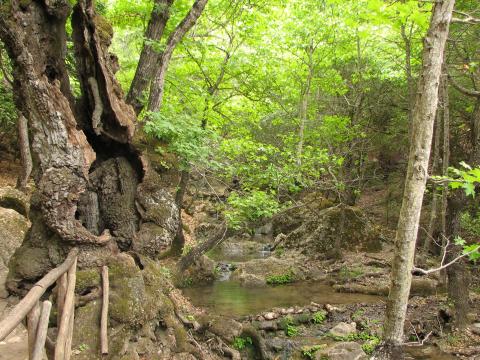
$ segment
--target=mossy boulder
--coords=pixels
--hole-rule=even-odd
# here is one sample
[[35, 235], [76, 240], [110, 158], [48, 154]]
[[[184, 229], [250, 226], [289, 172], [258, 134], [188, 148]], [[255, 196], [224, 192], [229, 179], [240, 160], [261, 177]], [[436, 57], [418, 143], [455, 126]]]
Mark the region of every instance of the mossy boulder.
[[52, 262], [50, 260], [47, 248], [36, 248], [28, 246], [21, 246], [15, 253], [10, 260], [9, 265], [9, 274], [7, 279], [7, 283], [11, 281], [22, 280], [28, 280], [35, 281], [48, 272], [53, 266]]
[[145, 312], [144, 305], [146, 301], [146, 296], [145, 285], [141, 270], [136, 265], [133, 259], [128, 255], [123, 253], [118, 255], [116, 259], [109, 264], [110, 296], [110, 318], [116, 322], [131, 325], [129, 326], [141, 325], [145, 320]]
[[88, 269], [77, 271], [75, 289], [76, 293], [80, 294], [92, 288], [101, 286], [101, 281], [100, 270], [93, 268]]
[[382, 235], [379, 229], [372, 224], [361, 210], [355, 207], [343, 206], [336, 206], [319, 211], [313, 216], [306, 218], [302, 224], [294, 230], [288, 234], [282, 245], [287, 248], [298, 249], [303, 255], [312, 256], [330, 257], [339, 254], [342, 248], [351, 251], [360, 250], [358, 251], [375, 252], [380, 251], [382, 247]]
[[303, 279], [304, 275], [300, 271], [291, 261], [272, 257], [262, 259], [255, 259], [239, 264], [236, 270], [232, 274], [232, 280], [238, 281], [243, 285], [249, 287], [266, 286], [268, 277], [277, 276], [279, 277], [288, 274], [294, 281]]

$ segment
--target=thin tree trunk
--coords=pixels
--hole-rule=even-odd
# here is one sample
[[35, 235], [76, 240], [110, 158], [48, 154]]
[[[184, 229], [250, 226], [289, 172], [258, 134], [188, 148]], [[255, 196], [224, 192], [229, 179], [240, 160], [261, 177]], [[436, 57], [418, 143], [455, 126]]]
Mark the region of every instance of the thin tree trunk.
[[175, 200], [178, 210], [179, 225], [177, 231], [175, 238], [172, 244], [172, 253], [176, 255], [180, 255], [181, 254], [185, 244], [185, 237], [183, 231], [182, 213], [184, 196], [187, 188], [190, 176], [190, 172], [187, 170], [182, 170], [181, 173], [180, 180], [176, 194]]
[[[442, 130], [443, 114], [442, 108], [443, 104], [443, 84], [439, 90], [439, 104], [437, 111], [434, 127], [433, 154], [433, 159], [431, 171], [432, 174], [437, 175], [439, 171], [440, 155], [440, 142]], [[432, 192], [432, 200], [430, 212], [430, 217], [426, 237], [424, 243], [424, 250], [428, 251], [431, 249], [435, 234], [438, 227], [438, 193], [437, 188], [434, 184]]]
[[[468, 276], [467, 270], [465, 266], [465, 262], [463, 259], [451, 265], [446, 269], [447, 279], [447, 293], [449, 298], [454, 304], [453, 310], [454, 314], [454, 326], [459, 329], [465, 328], [467, 324], [467, 315], [469, 307]], [[451, 239], [455, 238], [460, 232], [460, 217], [467, 200], [464, 193], [459, 192], [448, 198], [447, 215], [447, 236]], [[447, 255], [446, 260], [447, 262], [452, 260], [459, 255], [460, 255], [463, 249], [458, 246], [453, 246]]]
[[413, 77], [412, 67], [411, 62], [411, 46], [412, 26], [410, 29], [410, 34], [407, 35], [405, 25], [401, 25], [401, 34], [404, 41], [405, 49], [405, 71], [407, 79], [408, 93], [408, 129], [409, 139], [412, 133], [413, 119], [413, 114], [415, 103], [415, 81]]
[[182, 39], [185, 34], [191, 29], [198, 19], [206, 6], [208, 0], [196, 0], [192, 7], [186, 16], [178, 25], [168, 38], [166, 46], [159, 60], [152, 84], [148, 104], [148, 111], [156, 112], [160, 110], [162, 105], [164, 89], [165, 78], [171, 57], [175, 48]]
[[[444, 98], [443, 125], [443, 133], [442, 176], [448, 176], [448, 171], [450, 155], [450, 113], [449, 100], [448, 83], [449, 85], [448, 77], [445, 70], [442, 83], [444, 88], [443, 94]], [[446, 234], [446, 216], [447, 208], [448, 188], [448, 184], [444, 184], [442, 191], [441, 219], [441, 234], [444, 235]]]
[[428, 167], [435, 115], [438, 102], [438, 93], [445, 47], [455, 0], [445, 0], [434, 3], [429, 29], [424, 43], [423, 60], [423, 68], [419, 84], [413, 119], [413, 128], [404, 193], [395, 240], [395, 251], [392, 268], [390, 291], [387, 302], [384, 330], [384, 348], [385, 352], [381, 358], [390, 359], [393, 355], [392, 349], [398, 348], [403, 342], [404, 334], [404, 325], [412, 277], [412, 270], [421, 209], [428, 173]]
[[22, 172], [17, 181], [17, 188], [22, 191], [25, 191], [33, 166], [32, 162], [32, 158], [30, 150], [30, 145], [28, 131], [28, 122], [25, 116], [20, 113], [18, 120], [18, 143], [20, 150], [20, 154], [22, 166]]
[[313, 66], [312, 61], [313, 45], [311, 45], [311, 49], [309, 53], [309, 60], [308, 73], [303, 94], [302, 95], [299, 114], [300, 121], [298, 134], [299, 140], [297, 147], [296, 162], [299, 167], [301, 166], [302, 162], [304, 139], [305, 124], [306, 124], [308, 112], [308, 102], [310, 94], [311, 82], [313, 75]]
[[133, 80], [126, 98], [127, 102], [132, 105], [137, 115], [139, 114], [143, 107], [143, 101], [144, 92], [148, 89], [151, 79], [155, 73], [155, 67], [158, 63], [159, 59], [161, 55], [161, 51], [155, 50], [155, 45], [151, 42], [159, 42], [161, 39], [170, 16], [170, 10], [173, 0], [156, 0], [151, 15], [145, 34], [145, 39]]

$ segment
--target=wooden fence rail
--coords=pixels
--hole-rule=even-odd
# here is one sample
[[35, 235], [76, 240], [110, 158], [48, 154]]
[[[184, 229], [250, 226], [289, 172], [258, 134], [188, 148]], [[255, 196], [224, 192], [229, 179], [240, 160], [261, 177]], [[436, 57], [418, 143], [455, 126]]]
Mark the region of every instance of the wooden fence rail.
[[[55, 360], [69, 360], [71, 356], [71, 350], [74, 322], [76, 273], [78, 249], [73, 248], [63, 263], [48, 273], [32, 287], [25, 297], [13, 308], [6, 318], [0, 321], [0, 341], [4, 340], [20, 323], [27, 316], [28, 350], [30, 360], [42, 360], [45, 344], [48, 348], [47, 355]], [[102, 271], [102, 289], [103, 297], [100, 329], [101, 345], [101, 355], [108, 355], [108, 339], [107, 335], [109, 291], [108, 266], [103, 266]], [[57, 282], [57, 326], [58, 330], [55, 344], [47, 336], [48, 326], [52, 303], [48, 300], [40, 303], [40, 298], [51, 285]]]
[[17, 304], [7, 316], [7, 317], [0, 322], [0, 341], [4, 340], [6, 336], [12, 332], [28, 314], [37, 303], [41, 297], [49, 287], [57, 281], [59, 277], [69, 270], [72, 265], [76, 260], [78, 253], [78, 249], [74, 248], [70, 252], [64, 262], [56, 268], [52, 270], [36, 283], [23, 299]]

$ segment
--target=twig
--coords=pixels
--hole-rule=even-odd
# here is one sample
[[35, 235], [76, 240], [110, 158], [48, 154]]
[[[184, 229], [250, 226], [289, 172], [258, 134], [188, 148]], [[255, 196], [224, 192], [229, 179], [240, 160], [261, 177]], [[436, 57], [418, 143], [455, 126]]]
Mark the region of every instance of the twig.
[[458, 256], [449, 262], [445, 264], [442, 263], [444, 262], [446, 255], [446, 249], [445, 251], [442, 260], [441, 266], [431, 269], [427, 270], [420, 268], [418, 268], [414, 266], [412, 270], [414, 272], [419, 272], [422, 274], [427, 275], [431, 273], [437, 272], [444, 269], [460, 260], [461, 259], [479, 251], [479, 250], [480, 249], [477, 248]]

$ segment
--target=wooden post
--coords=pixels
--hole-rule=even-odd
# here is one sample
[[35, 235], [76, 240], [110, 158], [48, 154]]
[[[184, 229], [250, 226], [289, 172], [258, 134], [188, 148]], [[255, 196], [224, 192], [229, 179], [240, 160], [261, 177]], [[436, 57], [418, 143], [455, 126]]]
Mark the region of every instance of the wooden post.
[[44, 301], [42, 305], [41, 314], [39, 319], [38, 324], [37, 334], [31, 360], [42, 360], [43, 356], [43, 351], [45, 347], [45, 343], [47, 335], [48, 326], [50, 313], [52, 305], [51, 301]]
[[65, 350], [69, 333], [70, 327], [70, 319], [73, 315], [75, 295], [76, 269], [77, 260], [76, 258], [68, 271], [67, 278], [67, 288], [63, 310], [59, 329], [58, 327], [58, 332], [55, 350], [55, 360], [65, 360]]
[[74, 248], [70, 252], [66, 260], [59, 266], [51, 271], [35, 284], [27, 294], [11, 311], [0, 323], [0, 341], [4, 340], [7, 335], [11, 333], [15, 328], [27, 315], [47, 289], [68, 269], [69, 269], [74, 260], [76, 261], [76, 257], [78, 253], [78, 249]]
[[32, 360], [34, 346], [37, 335], [37, 331], [40, 314], [40, 305], [37, 301], [27, 316], [27, 322], [28, 344], [28, 349], [29, 359]]
[[65, 273], [58, 279], [57, 284], [57, 328], [59, 328], [64, 306], [65, 298], [67, 287], [67, 274]]
[[71, 354], [71, 347], [73, 338], [74, 318], [74, 304], [73, 302], [73, 307], [71, 311], [68, 333], [66, 340], [65, 347], [65, 354], [64, 359], [66, 360], [70, 360]]
[[109, 295], [109, 280], [108, 267], [103, 265], [102, 272], [102, 287], [103, 297], [101, 319], [101, 354], [104, 355], [108, 354], [108, 317]]

